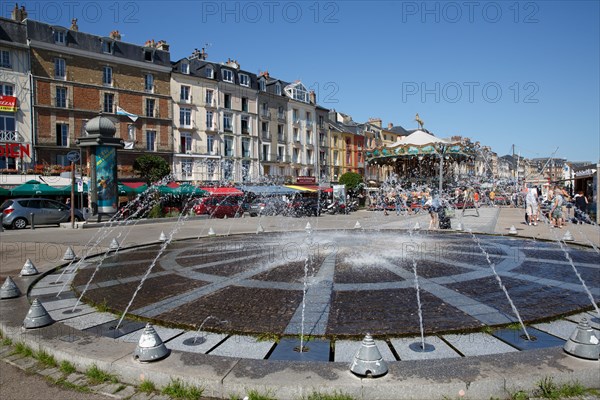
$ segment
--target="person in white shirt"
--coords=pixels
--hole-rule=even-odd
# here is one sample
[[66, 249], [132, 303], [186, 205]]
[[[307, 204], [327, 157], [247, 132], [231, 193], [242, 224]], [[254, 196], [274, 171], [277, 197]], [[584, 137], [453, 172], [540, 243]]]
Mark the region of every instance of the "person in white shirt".
[[538, 199], [538, 195], [536, 187], [530, 187], [527, 192], [525, 201], [526, 201], [526, 211], [528, 218], [528, 225], [537, 225], [539, 214]]

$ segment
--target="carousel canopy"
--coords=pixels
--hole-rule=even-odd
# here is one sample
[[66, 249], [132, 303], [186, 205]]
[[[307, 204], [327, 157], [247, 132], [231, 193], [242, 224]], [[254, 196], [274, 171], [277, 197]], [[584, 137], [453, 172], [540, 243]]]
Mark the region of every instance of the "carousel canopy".
[[409, 135], [388, 146], [381, 147], [366, 151], [366, 159], [368, 162], [389, 161], [389, 159], [404, 158], [409, 158], [424, 155], [436, 155], [441, 154], [459, 156], [472, 156], [472, 150], [470, 146], [460, 142], [452, 142], [435, 136], [421, 130], [418, 130]]

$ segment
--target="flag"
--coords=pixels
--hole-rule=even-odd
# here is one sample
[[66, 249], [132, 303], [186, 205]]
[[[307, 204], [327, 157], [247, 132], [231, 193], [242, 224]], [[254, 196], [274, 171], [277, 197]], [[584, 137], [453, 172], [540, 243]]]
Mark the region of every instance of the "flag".
[[116, 114], [119, 115], [123, 115], [127, 116], [134, 122], [138, 119], [138, 115], [133, 114], [128, 112], [121, 108], [122, 107], [117, 106], [117, 109]]

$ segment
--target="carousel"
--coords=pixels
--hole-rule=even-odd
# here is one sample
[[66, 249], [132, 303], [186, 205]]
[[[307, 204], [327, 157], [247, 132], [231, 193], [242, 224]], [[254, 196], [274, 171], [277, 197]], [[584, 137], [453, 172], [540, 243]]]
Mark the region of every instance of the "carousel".
[[383, 168], [388, 167], [399, 177], [407, 183], [426, 184], [432, 186], [437, 182], [439, 191], [442, 192], [443, 182], [458, 181], [472, 174], [473, 161], [475, 158], [477, 145], [472, 143], [467, 139], [459, 141], [451, 141], [437, 137], [423, 129], [423, 124], [417, 115], [416, 119], [419, 124], [419, 129], [392, 144], [371, 149], [366, 151], [365, 159], [369, 164]]

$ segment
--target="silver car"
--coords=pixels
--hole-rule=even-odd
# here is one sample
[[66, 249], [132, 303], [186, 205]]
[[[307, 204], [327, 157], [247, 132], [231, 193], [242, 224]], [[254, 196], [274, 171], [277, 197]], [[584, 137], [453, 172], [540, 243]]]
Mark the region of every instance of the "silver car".
[[[19, 198], [15, 199], [7, 199], [0, 207], [3, 216], [2, 225], [6, 227], [11, 227], [15, 229], [23, 229], [31, 224], [31, 216], [33, 213], [35, 225], [58, 224], [65, 222], [69, 222], [71, 213], [69, 206], [55, 200], [40, 198]], [[75, 221], [83, 221], [83, 216], [80, 210], [75, 209]]]

